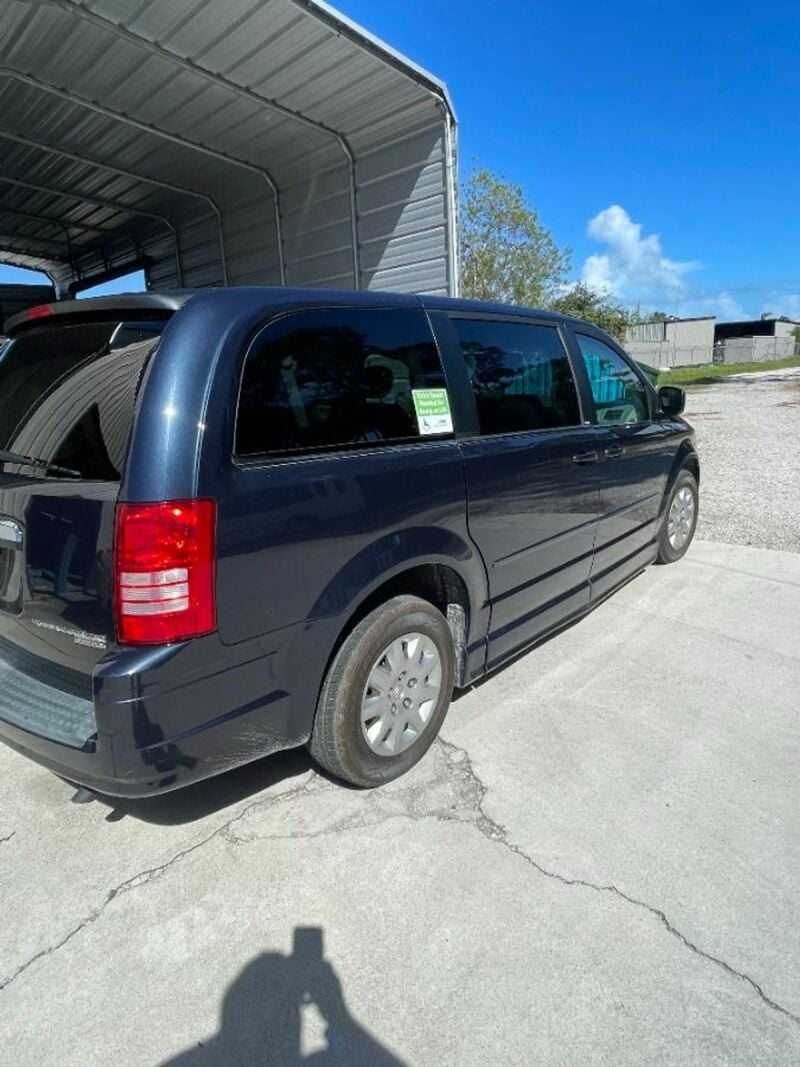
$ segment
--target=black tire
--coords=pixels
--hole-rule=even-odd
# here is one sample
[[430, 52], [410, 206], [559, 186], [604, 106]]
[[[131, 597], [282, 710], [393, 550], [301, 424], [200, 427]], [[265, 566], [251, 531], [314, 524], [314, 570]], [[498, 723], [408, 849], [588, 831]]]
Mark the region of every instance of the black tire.
[[[683, 469], [678, 475], [674, 484], [667, 503], [658, 540], [658, 554], [656, 562], [660, 564], [667, 564], [676, 562], [684, 556], [692, 542], [695, 533], [699, 508], [699, 490], [697, 481], [693, 474], [687, 469]], [[683, 544], [675, 548], [670, 541], [669, 532], [670, 513], [676, 496], [685, 488], [691, 492], [694, 506], [688, 536]]]
[[[450, 703], [454, 682], [455, 656], [452, 637], [445, 618], [429, 602], [413, 596], [397, 596], [377, 608], [357, 624], [345, 639], [329, 668], [321, 690], [312, 734], [308, 747], [315, 760], [331, 774], [355, 785], [370, 788], [386, 783], [405, 773], [421, 759], [437, 735]], [[441, 666], [441, 683], [438, 696], [424, 727], [409, 747], [395, 755], [379, 755], [367, 742], [361, 722], [361, 710], [368, 679], [382, 653], [393, 642], [410, 633], [423, 634], [435, 644]]]

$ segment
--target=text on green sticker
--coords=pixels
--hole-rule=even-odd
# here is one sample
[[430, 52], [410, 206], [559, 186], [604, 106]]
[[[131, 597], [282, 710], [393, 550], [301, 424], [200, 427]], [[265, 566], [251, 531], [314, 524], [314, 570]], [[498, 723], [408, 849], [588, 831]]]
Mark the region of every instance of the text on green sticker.
[[446, 389], [414, 389], [412, 393], [415, 410], [418, 417], [449, 415], [450, 411], [448, 394]]

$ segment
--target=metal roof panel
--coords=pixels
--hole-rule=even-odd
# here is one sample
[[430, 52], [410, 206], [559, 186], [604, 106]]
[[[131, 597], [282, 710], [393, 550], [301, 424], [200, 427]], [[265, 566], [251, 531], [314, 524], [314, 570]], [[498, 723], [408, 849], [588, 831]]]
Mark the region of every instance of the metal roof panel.
[[[430, 276], [430, 233], [438, 226], [454, 230], [454, 122], [445, 87], [433, 77], [323, 3], [312, 0], [184, 0], [180, 5], [124, 0], [5, 0], [0, 53], [0, 176], [51, 188], [24, 201], [24, 194], [8, 195], [2, 224], [8, 255], [47, 263], [61, 281], [100, 274], [126, 256], [146, 257], [148, 277], [206, 284], [252, 275], [260, 241], [264, 248], [262, 278], [306, 279], [309, 259], [330, 264], [330, 282], [342, 284], [342, 235], [349, 224], [350, 283], [373, 285], [377, 245], [385, 241], [383, 259], [395, 261], [394, 236]], [[418, 181], [384, 175], [376, 185], [374, 153], [432, 124], [439, 129], [439, 147], [417, 157]], [[438, 267], [452, 290], [457, 285], [451, 232]], [[75, 225], [62, 263], [52, 211]], [[42, 215], [42, 224], [12, 211], [25, 202]], [[248, 210], [254, 225], [247, 246], [238, 241]], [[361, 230], [361, 218], [380, 211], [381, 224]], [[412, 273], [393, 276], [405, 287], [415, 287]], [[370, 266], [359, 268], [362, 248]], [[401, 230], [391, 231], [393, 213]]]

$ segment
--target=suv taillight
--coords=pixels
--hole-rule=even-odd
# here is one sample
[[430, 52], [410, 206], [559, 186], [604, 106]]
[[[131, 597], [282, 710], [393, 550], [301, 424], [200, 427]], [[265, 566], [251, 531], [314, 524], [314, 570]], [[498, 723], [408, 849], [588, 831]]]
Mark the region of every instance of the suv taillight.
[[216, 503], [212, 500], [180, 500], [154, 503], [117, 505], [114, 550], [114, 583], [117, 635], [120, 643], [139, 644], [167, 643], [194, 637], [211, 632], [216, 628], [215, 580], [216, 546]]

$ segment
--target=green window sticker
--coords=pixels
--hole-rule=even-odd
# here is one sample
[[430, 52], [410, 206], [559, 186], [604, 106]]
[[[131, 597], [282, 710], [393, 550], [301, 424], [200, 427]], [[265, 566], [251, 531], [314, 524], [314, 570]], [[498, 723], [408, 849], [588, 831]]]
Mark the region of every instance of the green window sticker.
[[447, 390], [443, 389], [418, 389], [412, 390], [413, 401], [419, 429], [421, 435], [441, 434], [454, 432]]

